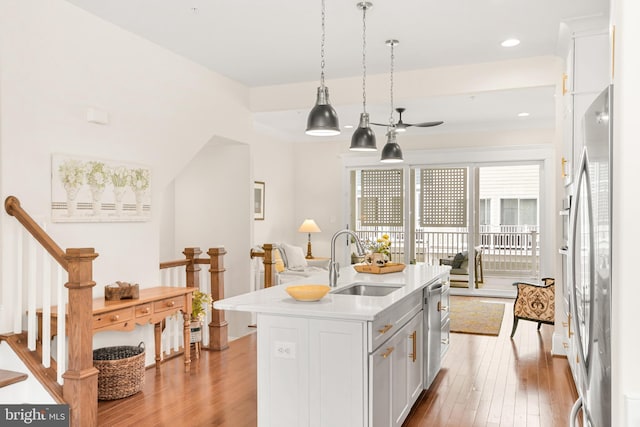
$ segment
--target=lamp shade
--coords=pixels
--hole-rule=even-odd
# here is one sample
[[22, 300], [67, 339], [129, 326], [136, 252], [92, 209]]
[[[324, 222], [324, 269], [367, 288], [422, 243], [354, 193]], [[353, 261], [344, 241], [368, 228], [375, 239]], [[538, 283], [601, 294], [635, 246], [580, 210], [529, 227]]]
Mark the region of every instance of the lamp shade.
[[334, 108], [330, 105], [329, 100], [328, 88], [323, 86], [318, 87], [317, 96], [317, 100], [315, 105], [310, 112], [307, 121], [307, 128], [305, 132], [306, 134], [314, 136], [334, 136], [340, 134], [339, 122], [337, 114]]
[[303, 223], [301, 225], [298, 230], [298, 232], [311, 233], [321, 232], [320, 228], [318, 226], [313, 219], [305, 219]]
[[359, 125], [352, 136], [350, 148], [351, 151], [375, 151], [377, 150], [375, 134], [369, 125], [369, 115], [366, 113], [361, 113]]
[[392, 130], [388, 132], [388, 138], [387, 142], [383, 148], [381, 156], [381, 162], [388, 163], [396, 163], [403, 162], [403, 156], [402, 151], [399, 145], [396, 141], [395, 131]]

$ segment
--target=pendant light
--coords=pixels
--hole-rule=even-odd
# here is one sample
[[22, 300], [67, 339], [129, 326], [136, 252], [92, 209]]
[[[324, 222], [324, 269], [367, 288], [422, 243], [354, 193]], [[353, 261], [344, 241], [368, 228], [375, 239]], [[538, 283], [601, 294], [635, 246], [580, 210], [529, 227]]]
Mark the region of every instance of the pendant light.
[[387, 135], [387, 141], [382, 151], [381, 158], [381, 162], [388, 163], [396, 163], [403, 162], [403, 155], [400, 147], [396, 140], [397, 133], [393, 116], [394, 109], [393, 90], [394, 53], [394, 48], [400, 41], [392, 39], [385, 42], [391, 48], [390, 85], [390, 113], [388, 130]]
[[325, 85], [324, 77], [325, 60], [324, 56], [325, 36], [325, 1], [321, 0], [321, 23], [322, 27], [321, 44], [321, 73], [320, 86], [317, 90], [317, 98], [316, 103], [310, 112], [307, 121], [307, 126], [305, 134], [315, 136], [334, 136], [340, 134], [339, 120], [336, 112], [330, 104], [328, 88]]
[[372, 7], [372, 3], [368, 2], [361, 2], [356, 5], [363, 12], [363, 16], [362, 20], [363, 24], [363, 46], [362, 53], [363, 75], [362, 85], [363, 91], [363, 111], [360, 116], [359, 124], [352, 137], [351, 142], [350, 150], [355, 151], [377, 151], [375, 134], [369, 124], [369, 116], [366, 110], [366, 11]]

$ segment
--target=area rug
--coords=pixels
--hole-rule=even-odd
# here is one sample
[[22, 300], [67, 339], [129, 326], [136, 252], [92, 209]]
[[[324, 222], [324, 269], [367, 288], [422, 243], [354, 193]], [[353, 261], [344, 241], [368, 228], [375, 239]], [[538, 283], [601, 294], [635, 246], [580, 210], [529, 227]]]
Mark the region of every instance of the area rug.
[[505, 307], [504, 303], [498, 302], [484, 302], [487, 298], [474, 297], [450, 296], [450, 332], [484, 335], [498, 336], [500, 331]]

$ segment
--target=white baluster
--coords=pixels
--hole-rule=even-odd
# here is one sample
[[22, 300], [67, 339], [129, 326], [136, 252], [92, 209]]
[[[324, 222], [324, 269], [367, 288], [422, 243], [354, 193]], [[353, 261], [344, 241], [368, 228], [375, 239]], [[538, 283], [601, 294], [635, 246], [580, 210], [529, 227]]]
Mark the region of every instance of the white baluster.
[[45, 368], [50, 368], [51, 348], [51, 285], [52, 287], [51, 278], [52, 274], [51, 261], [49, 254], [44, 251], [44, 249], [41, 249], [42, 263], [41, 275], [42, 313], [42, 363]]
[[57, 382], [62, 385], [63, 381], [62, 375], [66, 370], [66, 309], [66, 299], [67, 293], [65, 292], [66, 288], [64, 286], [65, 281], [64, 276], [65, 271], [60, 265], [56, 263], [56, 278], [55, 283], [57, 310], [57, 346], [56, 353], [57, 357], [56, 361], [57, 367]]
[[28, 258], [29, 262], [28, 267], [27, 298], [28, 313], [27, 317], [28, 345], [29, 350], [34, 351], [36, 347], [36, 288], [38, 260], [42, 258], [38, 256], [36, 248], [36, 242], [32, 239], [28, 239]]

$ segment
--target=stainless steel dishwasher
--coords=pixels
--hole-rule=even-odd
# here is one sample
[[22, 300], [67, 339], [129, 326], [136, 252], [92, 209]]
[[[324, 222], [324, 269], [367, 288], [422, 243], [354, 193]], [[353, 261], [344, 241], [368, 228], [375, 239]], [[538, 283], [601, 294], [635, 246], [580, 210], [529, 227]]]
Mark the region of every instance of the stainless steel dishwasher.
[[443, 284], [441, 280], [438, 281], [428, 286], [424, 291], [424, 317], [426, 336], [424, 353], [425, 355], [425, 374], [424, 389], [428, 389], [432, 383], [439, 371], [441, 366], [441, 314], [439, 310], [441, 299]]

